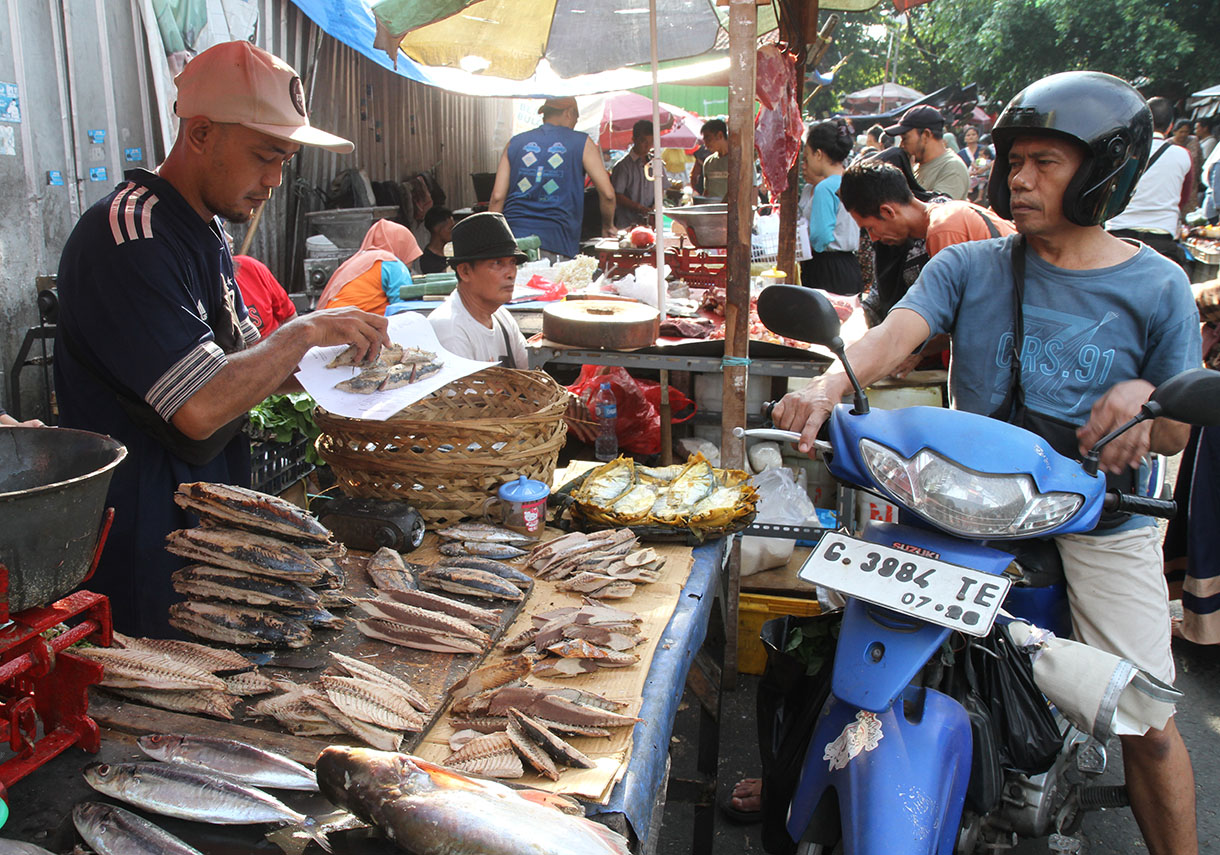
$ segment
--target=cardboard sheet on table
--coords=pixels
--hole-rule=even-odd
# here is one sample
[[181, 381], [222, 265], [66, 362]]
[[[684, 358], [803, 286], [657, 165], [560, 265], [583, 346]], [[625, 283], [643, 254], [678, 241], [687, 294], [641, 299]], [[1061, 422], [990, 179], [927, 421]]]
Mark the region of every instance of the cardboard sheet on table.
[[[601, 669], [595, 673], [568, 679], [548, 679], [532, 676], [527, 679], [531, 685], [580, 688], [630, 703], [622, 714], [637, 715], [642, 705], [642, 693], [655, 651], [673, 614], [693, 564], [690, 548], [686, 546], [648, 543], [666, 562], [657, 582], [639, 586], [629, 599], [606, 601], [609, 606], [634, 612], [641, 616], [640, 632], [649, 640], [633, 650], [640, 654], [640, 662], [626, 668]], [[524, 777], [511, 781], [547, 791], [575, 796], [600, 804], [606, 803], [614, 786], [625, 774], [632, 750], [634, 728], [628, 727], [611, 728], [611, 738], [571, 736], [566, 739], [595, 763], [594, 769], [574, 769], [562, 767], [557, 783], [528, 770]], [[533, 592], [515, 622], [503, 636], [507, 639], [530, 626], [532, 613], [581, 604], [581, 595], [557, 590], [557, 582], [536, 579]], [[440, 763], [450, 754], [448, 739], [455, 731], [446, 712], [425, 736], [415, 752], [425, 759]], [[492, 664], [507, 655], [499, 645], [487, 658], [484, 664]], [[559, 536], [560, 532], [547, 530], [544, 541]], [[412, 555], [411, 560], [429, 561]]]
[[460, 357], [442, 348], [431, 325], [424, 316], [409, 311], [389, 317], [388, 335], [391, 341], [404, 347], [415, 347], [435, 353], [443, 365], [440, 371], [415, 383], [396, 389], [365, 394], [352, 393], [334, 389], [335, 385], [358, 375], [363, 368], [354, 366], [326, 369], [327, 364], [336, 356], [345, 350], [346, 346], [316, 347], [310, 350], [301, 361], [296, 377], [319, 405], [335, 415], [374, 420], [384, 420], [456, 379], [478, 372], [494, 364]]

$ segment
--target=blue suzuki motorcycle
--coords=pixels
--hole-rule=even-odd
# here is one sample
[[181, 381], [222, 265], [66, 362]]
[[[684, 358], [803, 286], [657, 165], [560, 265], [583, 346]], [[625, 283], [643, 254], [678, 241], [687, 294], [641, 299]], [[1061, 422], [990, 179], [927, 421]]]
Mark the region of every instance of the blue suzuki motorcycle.
[[[940, 663], [942, 647], [956, 633], [975, 638], [988, 635], [1000, 610], [1065, 637], [1071, 634], [1063, 582], [1032, 581], [1033, 570], [997, 544], [1092, 530], [1105, 509], [1172, 518], [1174, 502], [1110, 491], [1097, 471], [1097, 455], [1107, 442], [1142, 421], [1160, 416], [1197, 424], [1220, 423], [1220, 374], [1199, 369], [1178, 376], [1159, 387], [1138, 417], [1101, 440], [1082, 463], [1057, 454], [1042, 437], [999, 420], [959, 411], [924, 407], [872, 411], [845, 358], [836, 312], [822, 295], [809, 289], [775, 284], [759, 294], [758, 309], [763, 324], [780, 335], [829, 347], [842, 362], [855, 389], [854, 404], [836, 406], [818, 443], [831, 473], [840, 481], [881, 495], [903, 508], [901, 523], [869, 523], [859, 539], [841, 531], [826, 532], [800, 571], [801, 577], [846, 596], [835, 656], [830, 695], [819, 715], [788, 812], [787, 832], [803, 855], [841, 851], [849, 855], [966, 855], [1007, 850], [1019, 836], [1052, 837], [1053, 851], [1071, 852], [1080, 815], [1089, 808], [1126, 804], [1124, 789], [1086, 786], [1105, 766], [1105, 746], [1058, 718], [1063, 745], [1050, 768], [1034, 776], [1005, 771], [997, 805], [984, 813], [973, 813], [965, 803], [974, 750], [970, 719], [961, 702], [931, 686], [926, 674]], [[738, 435], [795, 442], [792, 432], [737, 429]]]

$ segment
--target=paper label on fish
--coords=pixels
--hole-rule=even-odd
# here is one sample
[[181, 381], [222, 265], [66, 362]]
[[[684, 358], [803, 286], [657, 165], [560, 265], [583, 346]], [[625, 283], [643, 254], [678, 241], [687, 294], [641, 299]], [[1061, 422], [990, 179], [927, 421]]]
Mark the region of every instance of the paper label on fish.
[[478, 372], [494, 364], [469, 359], [453, 354], [442, 347], [426, 317], [416, 312], [403, 312], [389, 318], [388, 335], [392, 342], [405, 348], [415, 348], [435, 354], [441, 366], [439, 370], [407, 385], [362, 394], [335, 388], [338, 384], [359, 376], [363, 369], [357, 365], [327, 369], [333, 359], [346, 349], [345, 345], [312, 348], [302, 360], [295, 376], [319, 405], [335, 415], [374, 420], [384, 420], [456, 379]]
[[829, 761], [829, 770], [833, 771], [846, 767], [849, 761], [861, 753], [874, 750], [883, 737], [882, 726], [874, 713], [859, 710], [854, 721], [847, 724], [841, 734], [824, 748], [823, 759]]

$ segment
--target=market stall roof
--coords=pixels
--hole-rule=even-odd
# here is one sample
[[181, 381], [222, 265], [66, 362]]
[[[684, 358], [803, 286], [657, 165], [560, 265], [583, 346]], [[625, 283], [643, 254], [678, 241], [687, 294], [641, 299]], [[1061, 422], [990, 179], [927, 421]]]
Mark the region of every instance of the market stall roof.
[[1186, 102], [1186, 109], [1191, 112], [1192, 117], [1197, 119], [1210, 117], [1220, 113], [1220, 84], [1194, 92]]
[[[415, 21], [446, 13], [450, 17], [411, 31], [409, 44], [429, 45], [417, 59], [403, 52], [390, 53], [385, 40], [386, 25], [375, 18], [366, 0], [292, 0], [323, 31], [373, 61], [408, 78], [459, 93], [503, 97], [542, 97], [610, 92], [649, 85], [653, 79], [649, 65], [633, 65], [649, 60], [648, 5], [644, 0], [602, 0], [596, 3], [579, 3], [574, 0], [404, 0], [381, 0], [376, 12], [389, 15], [394, 3], [416, 13]], [[708, 53], [722, 25], [712, 0], [658, 0], [658, 40], [662, 58], [675, 59], [658, 73], [659, 83], [674, 82], [726, 71], [730, 58], [723, 52]], [[518, 46], [524, 58], [512, 60], [503, 56], [500, 45], [512, 45], [519, 30], [531, 30], [534, 40]], [[775, 15], [768, 9], [759, 9], [759, 33], [775, 29]], [[566, 38], [552, 48], [550, 25], [557, 20]], [[533, 71], [525, 77], [511, 77], [529, 62]], [[570, 29], [572, 22], [584, 23], [577, 32]], [[537, 24], [541, 12], [549, 29]]]
[[893, 82], [887, 82], [856, 91], [843, 96], [842, 100], [845, 105], [855, 109], [872, 107], [876, 108], [884, 97], [886, 103], [891, 106], [906, 105], [925, 97], [924, 94], [912, 88]]

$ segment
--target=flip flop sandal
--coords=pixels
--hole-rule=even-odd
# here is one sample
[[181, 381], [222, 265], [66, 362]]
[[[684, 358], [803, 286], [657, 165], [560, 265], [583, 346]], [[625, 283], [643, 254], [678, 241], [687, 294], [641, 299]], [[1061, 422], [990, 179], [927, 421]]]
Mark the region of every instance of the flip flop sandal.
[[732, 792], [731, 790], [719, 801], [718, 806], [723, 816], [732, 823], [740, 825], [749, 825], [762, 823], [762, 809], [749, 811], [737, 808], [732, 803]]

